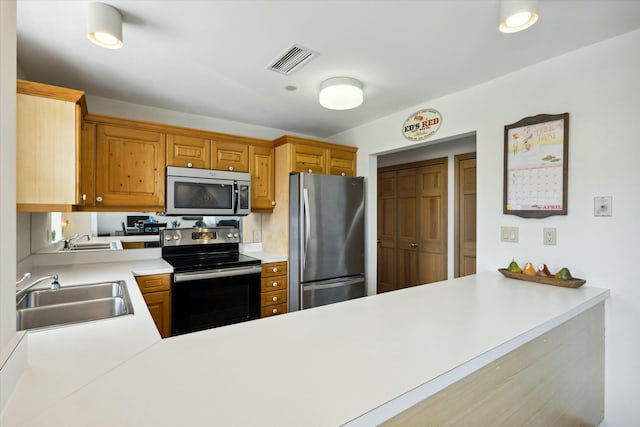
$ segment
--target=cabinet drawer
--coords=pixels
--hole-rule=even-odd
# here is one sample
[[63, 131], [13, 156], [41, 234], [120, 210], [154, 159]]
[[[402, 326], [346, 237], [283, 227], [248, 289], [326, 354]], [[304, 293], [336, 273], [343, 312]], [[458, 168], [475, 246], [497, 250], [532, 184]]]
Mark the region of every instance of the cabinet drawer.
[[287, 262], [276, 262], [274, 263], [268, 263], [262, 265], [262, 278], [266, 277], [282, 275], [287, 275]]
[[136, 281], [138, 284], [142, 293], [162, 291], [166, 291], [170, 290], [171, 276], [170, 274], [160, 274], [156, 275], [137, 276]]
[[287, 289], [271, 292], [265, 292], [261, 294], [261, 307], [266, 307], [266, 306], [279, 304], [287, 302]]
[[284, 313], [287, 313], [287, 306], [286, 302], [281, 304], [273, 305], [272, 306], [264, 307], [261, 310], [261, 317], [267, 317], [276, 315]]
[[287, 289], [287, 278], [286, 274], [281, 276], [277, 276], [262, 278], [261, 283], [261, 292], [270, 292], [278, 290]]

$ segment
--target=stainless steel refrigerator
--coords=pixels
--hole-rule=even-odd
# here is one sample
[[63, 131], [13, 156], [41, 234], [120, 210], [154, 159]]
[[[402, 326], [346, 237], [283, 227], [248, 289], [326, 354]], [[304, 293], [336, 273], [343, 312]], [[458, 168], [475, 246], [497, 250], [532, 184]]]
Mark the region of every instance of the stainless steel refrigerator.
[[289, 261], [289, 310], [294, 311], [352, 299], [366, 295], [364, 250], [364, 178], [302, 173], [291, 173], [290, 178]]

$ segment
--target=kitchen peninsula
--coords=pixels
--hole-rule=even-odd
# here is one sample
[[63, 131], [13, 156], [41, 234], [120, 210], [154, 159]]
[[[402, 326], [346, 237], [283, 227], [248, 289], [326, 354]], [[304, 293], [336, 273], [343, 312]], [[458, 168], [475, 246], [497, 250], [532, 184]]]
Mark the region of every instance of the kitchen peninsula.
[[[561, 288], [503, 278], [497, 271], [431, 284], [161, 340], [156, 331], [132, 275], [166, 271], [167, 265], [154, 259], [116, 263], [78, 265], [60, 269], [61, 278], [71, 282], [101, 279], [126, 279], [136, 311], [134, 316], [29, 333], [29, 363], [0, 419], [1, 425], [130, 426], [162, 425], [289, 426], [377, 425], [401, 413], [409, 414], [434, 398], [486, 369], [509, 369], [509, 356], [532, 344], [532, 358], [525, 355], [510, 358], [528, 364], [521, 371], [533, 371], [533, 380], [518, 380], [516, 374], [499, 387], [494, 387], [491, 395], [504, 404], [505, 395], [527, 386], [545, 392], [546, 385], [569, 392], [576, 388], [582, 391], [574, 414], [597, 425], [590, 417], [602, 419], [603, 391], [603, 305], [610, 291], [586, 285], [578, 289]], [[539, 371], [537, 345], [548, 346], [540, 351], [551, 356], [553, 367]], [[569, 382], [555, 385], [552, 377], [561, 377], [566, 365], [575, 366]], [[460, 401], [486, 380], [480, 379], [456, 396]], [[505, 414], [515, 420], [506, 408], [494, 417]], [[549, 395], [559, 403], [562, 393]], [[531, 406], [519, 412], [536, 411]]]

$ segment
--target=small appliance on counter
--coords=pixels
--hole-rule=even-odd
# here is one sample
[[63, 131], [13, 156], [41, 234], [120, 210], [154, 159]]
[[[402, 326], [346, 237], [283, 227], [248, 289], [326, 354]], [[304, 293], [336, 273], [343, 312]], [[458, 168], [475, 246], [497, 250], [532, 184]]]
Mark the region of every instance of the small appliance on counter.
[[161, 229], [165, 229], [168, 223], [161, 223], [149, 216], [127, 216], [127, 223], [126, 228], [124, 222], [122, 224], [124, 235], [138, 235], [142, 234], [149, 235], [158, 235]]

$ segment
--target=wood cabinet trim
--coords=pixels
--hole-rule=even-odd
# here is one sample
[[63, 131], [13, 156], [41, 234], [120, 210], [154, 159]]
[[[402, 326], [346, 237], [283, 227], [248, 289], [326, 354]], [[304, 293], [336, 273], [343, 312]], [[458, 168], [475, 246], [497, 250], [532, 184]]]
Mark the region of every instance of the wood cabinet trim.
[[338, 144], [330, 142], [311, 139], [288, 135], [285, 135], [272, 141], [273, 142], [274, 147], [280, 146], [288, 143], [319, 147], [331, 149], [337, 149], [345, 151], [354, 152], [354, 153], [358, 151], [358, 147]]
[[153, 292], [163, 291], [167, 291], [171, 289], [171, 274], [158, 274], [156, 275], [152, 275], [136, 276], [135, 278], [143, 294]]
[[41, 97], [70, 102], [78, 104], [81, 108], [83, 115], [87, 115], [87, 108], [85, 96], [83, 91], [50, 85], [18, 79], [16, 87], [17, 93]]

